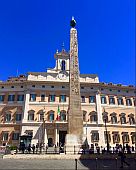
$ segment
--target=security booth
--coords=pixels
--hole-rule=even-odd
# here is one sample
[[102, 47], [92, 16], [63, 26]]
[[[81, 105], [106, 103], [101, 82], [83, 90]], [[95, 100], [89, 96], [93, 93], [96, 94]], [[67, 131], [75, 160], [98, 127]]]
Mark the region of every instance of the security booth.
[[31, 146], [32, 135], [23, 135], [21, 136], [20, 137], [20, 150], [24, 145], [25, 147], [26, 149], [29, 145], [30, 144]]

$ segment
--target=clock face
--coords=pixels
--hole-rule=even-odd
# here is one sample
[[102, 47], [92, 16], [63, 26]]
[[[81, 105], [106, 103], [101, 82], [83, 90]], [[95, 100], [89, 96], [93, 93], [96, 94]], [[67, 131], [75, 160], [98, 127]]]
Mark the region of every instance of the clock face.
[[67, 76], [66, 73], [60, 72], [58, 75], [59, 79], [64, 80], [68, 77]]

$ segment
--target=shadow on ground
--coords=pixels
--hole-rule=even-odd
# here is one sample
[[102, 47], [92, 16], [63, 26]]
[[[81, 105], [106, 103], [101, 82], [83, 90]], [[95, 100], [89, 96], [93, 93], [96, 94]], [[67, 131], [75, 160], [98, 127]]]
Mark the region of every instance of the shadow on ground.
[[[130, 167], [129, 167], [126, 165], [125, 164], [123, 168], [120, 168], [121, 164], [120, 157], [119, 159], [118, 155], [108, 154], [89, 154], [88, 149], [88, 147], [85, 148], [86, 152], [83, 152], [83, 155], [82, 153], [79, 160], [77, 160], [77, 170], [78, 169], [79, 169], [78, 167], [84, 167], [83, 170], [86, 166], [86, 169], [95, 170], [118, 170], [122, 169], [129, 170], [135, 170], [136, 168], [136, 158], [132, 157], [134, 158], [126, 158], [126, 160], [130, 165]], [[86, 140], [85, 142], [85, 146], [87, 144]]]

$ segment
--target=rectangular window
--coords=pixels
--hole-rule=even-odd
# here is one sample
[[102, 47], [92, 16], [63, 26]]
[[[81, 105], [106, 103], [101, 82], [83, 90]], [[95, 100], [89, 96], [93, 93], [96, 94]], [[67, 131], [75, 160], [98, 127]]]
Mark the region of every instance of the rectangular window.
[[115, 104], [115, 98], [111, 96], [109, 98], [109, 104]]
[[8, 95], [8, 101], [14, 101], [15, 97], [15, 95]]
[[89, 96], [89, 103], [95, 103], [96, 101], [96, 100], [95, 96]]
[[101, 96], [101, 104], [106, 104], [107, 103], [106, 98], [105, 96]]
[[16, 114], [16, 121], [21, 121], [22, 118], [22, 114]]
[[97, 132], [92, 132], [92, 134], [91, 138], [92, 142], [94, 142], [99, 141], [99, 133]]
[[131, 141], [132, 139], [132, 144], [135, 144], [136, 142], [136, 132], [132, 132]]
[[55, 102], [55, 95], [49, 95], [49, 102]]
[[123, 105], [123, 99], [124, 98], [120, 97], [116, 100], [118, 100], [118, 105]]
[[24, 101], [24, 95], [18, 95], [17, 97], [17, 101]]
[[36, 101], [36, 94], [30, 94], [30, 101]]
[[43, 121], [44, 117], [44, 113], [42, 112], [40, 112], [39, 117], [39, 121]]
[[66, 95], [61, 95], [60, 98], [60, 102], [66, 102]]
[[9, 140], [8, 139], [8, 132], [3, 132], [3, 139], [2, 137], [3, 141]]
[[120, 135], [117, 133], [116, 132], [113, 136], [113, 143], [119, 143], [120, 141]]
[[129, 141], [129, 136], [126, 132], [124, 135], [123, 133], [122, 140], [124, 143], [128, 143]]
[[12, 121], [11, 120], [11, 113], [6, 113], [5, 117], [5, 121], [8, 122]]
[[5, 95], [0, 95], [0, 102], [3, 102], [4, 100]]
[[19, 140], [19, 133], [15, 132], [14, 132], [12, 136], [12, 140]]
[[45, 101], [45, 94], [41, 94], [41, 101]]
[[126, 99], [126, 105], [128, 106], [132, 106], [132, 103], [131, 99]]
[[85, 96], [81, 96], [81, 102], [84, 103], [85, 103]]

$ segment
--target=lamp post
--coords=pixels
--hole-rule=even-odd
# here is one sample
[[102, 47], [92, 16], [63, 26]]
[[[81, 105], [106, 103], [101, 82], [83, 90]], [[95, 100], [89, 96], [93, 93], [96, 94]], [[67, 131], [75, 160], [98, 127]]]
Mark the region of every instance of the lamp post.
[[87, 138], [87, 120], [86, 122], [86, 140]]
[[88, 146], [87, 134], [87, 124], [88, 120], [84, 121], [86, 122], [86, 136], [85, 145], [85, 149], [88, 149], [89, 145]]
[[43, 126], [42, 133], [42, 143], [44, 147], [45, 134], [45, 117], [44, 119], [45, 107], [43, 110], [43, 124], [42, 128]]
[[109, 153], [109, 142], [108, 138], [107, 125], [106, 126], [107, 120], [107, 112], [106, 114], [105, 109], [103, 114], [104, 118], [105, 126], [106, 137], [107, 149], [107, 153]]

